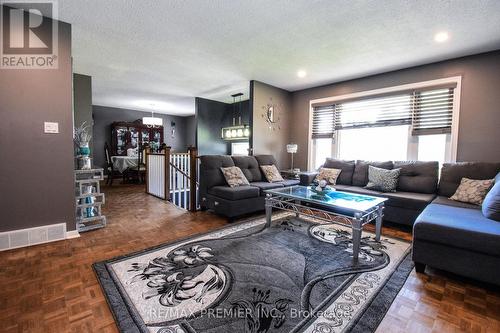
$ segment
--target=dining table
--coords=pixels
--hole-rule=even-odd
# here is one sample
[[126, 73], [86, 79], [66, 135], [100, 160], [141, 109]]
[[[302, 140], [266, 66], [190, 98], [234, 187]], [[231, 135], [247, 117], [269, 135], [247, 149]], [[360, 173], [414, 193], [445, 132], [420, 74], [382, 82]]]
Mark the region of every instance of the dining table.
[[129, 168], [133, 168], [138, 166], [138, 157], [136, 156], [112, 156], [111, 159], [113, 166], [114, 169], [122, 173]]

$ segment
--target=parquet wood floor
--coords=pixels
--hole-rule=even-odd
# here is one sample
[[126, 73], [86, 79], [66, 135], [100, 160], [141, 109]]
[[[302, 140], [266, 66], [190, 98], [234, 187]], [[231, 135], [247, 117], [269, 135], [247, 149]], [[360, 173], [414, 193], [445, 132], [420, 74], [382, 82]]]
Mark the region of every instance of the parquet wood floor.
[[[160, 200], [145, 194], [142, 187], [135, 185], [117, 185], [103, 188], [107, 196], [104, 212], [109, 222], [106, 228], [81, 234], [81, 238], [8, 251], [0, 252], [0, 332], [62, 333], [67, 332], [117, 332], [116, 325], [91, 267], [92, 263], [199, 233], [206, 232], [228, 224], [226, 220], [208, 212], [188, 213]], [[500, 332], [500, 292], [496, 289], [440, 272], [427, 270], [429, 275], [418, 274], [413, 271], [379, 327], [378, 332]], [[411, 239], [409, 232], [392, 227], [384, 227], [384, 235]]]

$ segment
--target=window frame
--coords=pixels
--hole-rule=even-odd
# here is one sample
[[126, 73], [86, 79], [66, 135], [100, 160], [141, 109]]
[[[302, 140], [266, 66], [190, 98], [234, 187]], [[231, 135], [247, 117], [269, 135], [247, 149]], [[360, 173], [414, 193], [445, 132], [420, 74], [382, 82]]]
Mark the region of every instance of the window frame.
[[[310, 170], [314, 167], [315, 153], [316, 150], [314, 140], [312, 137], [312, 125], [313, 107], [320, 104], [335, 103], [372, 96], [386, 94], [397, 93], [409, 90], [436, 88], [443, 85], [452, 84], [456, 85], [454, 92], [453, 109], [453, 117], [451, 129], [451, 134], [447, 134], [447, 142], [451, 141], [447, 146], [445, 160], [456, 163], [458, 143], [459, 116], [460, 112], [461, 86], [462, 76], [454, 76], [445, 78], [425, 81], [371, 90], [348, 94], [328, 97], [310, 100], [309, 103], [308, 150], [308, 169]], [[408, 159], [417, 159], [418, 151], [418, 136], [413, 136], [409, 132], [408, 147]], [[337, 153], [338, 131], [336, 131], [333, 138], [334, 142], [332, 145], [332, 157], [338, 157]]]

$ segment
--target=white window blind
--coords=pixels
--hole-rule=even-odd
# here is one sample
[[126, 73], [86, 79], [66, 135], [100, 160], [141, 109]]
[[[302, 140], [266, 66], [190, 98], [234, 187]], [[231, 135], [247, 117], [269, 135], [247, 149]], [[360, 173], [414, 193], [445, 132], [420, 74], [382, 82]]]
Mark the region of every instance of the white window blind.
[[313, 107], [312, 138], [332, 138], [336, 130], [372, 127], [378, 127], [404, 125], [412, 125], [412, 135], [418, 135], [450, 133], [453, 119], [453, 107], [454, 87], [436, 89], [416, 90], [407, 92], [343, 102], [325, 106]]

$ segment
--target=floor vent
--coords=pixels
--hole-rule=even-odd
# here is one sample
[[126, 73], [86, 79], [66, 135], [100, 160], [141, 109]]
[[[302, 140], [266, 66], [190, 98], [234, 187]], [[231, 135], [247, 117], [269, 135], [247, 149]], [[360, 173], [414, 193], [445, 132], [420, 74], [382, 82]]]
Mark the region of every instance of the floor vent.
[[44, 243], [61, 240], [68, 238], [66, 230], [66, 223], [59, 223], [61, 224], [56, 224], [26, 229], [9, 231], [0, 233], [0, 251], [29, 246]]

